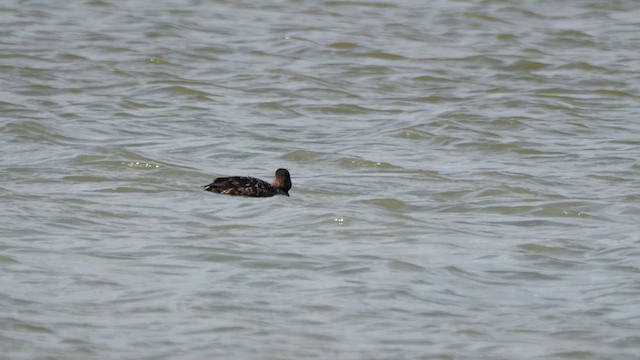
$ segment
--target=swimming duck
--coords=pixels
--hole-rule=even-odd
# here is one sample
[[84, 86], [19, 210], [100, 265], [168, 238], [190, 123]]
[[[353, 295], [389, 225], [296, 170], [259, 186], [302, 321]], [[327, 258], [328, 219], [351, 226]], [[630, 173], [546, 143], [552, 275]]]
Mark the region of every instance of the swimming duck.
[[289, 196], [288, 192], [292, 186], [289, 171], [283, 168], [279, 168], [275, 173], [275, 178], [272, 184], [257, 178], [249, 177], [242, 177], [238, 176], [217, 178], [211, 183], [204, 187], [205, 190], [223, 194], [244, 196], [253, 197], [271, 197], [277, 195], [284, 195]]

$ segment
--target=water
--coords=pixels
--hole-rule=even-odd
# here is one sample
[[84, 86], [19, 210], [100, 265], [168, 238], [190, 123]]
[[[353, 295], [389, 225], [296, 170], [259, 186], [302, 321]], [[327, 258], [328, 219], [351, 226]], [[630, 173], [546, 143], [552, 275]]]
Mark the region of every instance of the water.
[[[0, 235], [0, 359], [31, 359], [637, 359], [640, 353], [640, 235], [639, 45], [640, 9], [635, 2], [399, 1], [395, 2], [307, 1], [93, 1], [45, 2], [8, 0], [0, 5], [0, 132], [1, 136]], [[227, 197], [202, 191], [201, 186], [222, 175], [253, 175], [270, 181], [277, 167], [289, 168], [294, 182], [290, 198], [251, 199]]]

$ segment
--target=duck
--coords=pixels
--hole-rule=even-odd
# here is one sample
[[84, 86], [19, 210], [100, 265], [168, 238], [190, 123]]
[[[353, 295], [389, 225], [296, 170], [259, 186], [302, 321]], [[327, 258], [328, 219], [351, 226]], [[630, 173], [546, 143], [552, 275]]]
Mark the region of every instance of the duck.
[[289, 191], [292, 186], [289, 170], [280, 167], [275, 173], [275, 177], [272, 184], [260, 179], [252, 177], [240, 176], [222, 177], [214, 179], [214, 181], [204, 187], [205, 190], [217, 193], [231, 195], [253, 197], [272, 197], [276, 195], [282, 195], [289, 196]]

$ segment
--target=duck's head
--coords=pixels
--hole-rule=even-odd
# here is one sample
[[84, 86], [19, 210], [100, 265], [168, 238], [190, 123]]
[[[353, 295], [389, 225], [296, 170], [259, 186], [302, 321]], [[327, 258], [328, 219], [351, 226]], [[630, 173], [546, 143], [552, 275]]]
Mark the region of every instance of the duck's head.
[[273, 182], [273, 187], [281, 190], [288, 195], [288, 191], [292, 188], [292, 184], [290, 176], [288, 169], [280, 168], [275, 173], [275, 178]]

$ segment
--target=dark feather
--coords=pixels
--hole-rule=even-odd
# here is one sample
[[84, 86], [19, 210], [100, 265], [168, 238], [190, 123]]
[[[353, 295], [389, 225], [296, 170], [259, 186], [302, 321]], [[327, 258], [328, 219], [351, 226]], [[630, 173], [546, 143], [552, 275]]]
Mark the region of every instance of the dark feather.
[[291, 183], [288, 171], [280, 169], [276, 173], [276, 178], [273, 185], [263, 180], [251, 177], [240, 177], [240, 176], [216, 178], [213, 182], [204, 187], [205, 190], [223, 194], [244, 196], [253, 197], [271, 197], [277, 195], [284, 195], [289, 196], [288, 191], [291, 187]]

